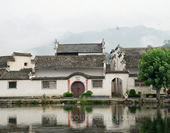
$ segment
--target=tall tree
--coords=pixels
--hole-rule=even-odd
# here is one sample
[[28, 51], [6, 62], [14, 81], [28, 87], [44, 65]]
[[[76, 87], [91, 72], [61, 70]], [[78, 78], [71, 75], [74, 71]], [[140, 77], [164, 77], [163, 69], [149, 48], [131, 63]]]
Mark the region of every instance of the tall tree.
[[164, 40], [163, 44], [164, 43], [165, 44], [161, 47], [170, 47], [170, 40]]
[[144, 52], [142, 53], [142, 57], [140, 61], [139, 59], [139, 72], [138, 77], [139, 79], [144, 81], [145, 85], [152, 85], [153, 87], [154, 90], [155, 88], [157, 95], [157, 99], [160, 99], [160, 92], [161, 88], [168, 88], [170, 85], [170, 50], [168, 49], [163, 49], [157, 48], [159, 49], [149, 49], [146, 53]]

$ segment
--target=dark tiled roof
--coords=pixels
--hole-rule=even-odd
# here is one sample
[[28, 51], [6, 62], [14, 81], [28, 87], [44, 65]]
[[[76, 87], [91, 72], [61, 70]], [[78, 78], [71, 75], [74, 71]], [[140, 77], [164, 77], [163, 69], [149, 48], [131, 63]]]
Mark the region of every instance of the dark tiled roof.
[[65, 80], [69, 79], [74, 76], [77, 75], [83, 76], [84, 77], [88, 79], [103, 79], [106, 77], [102, 76], [94, 76], [85, 74], [80, 72], [75, 72], [77, 73], [73, 73], [68, 76], [64, 77], [33, 77], [32, 80]]
[[102, 43], [88, 43], [90, 44], [86, 43], [88, 44], [59, 44], [58, 48], [57, 53], [102, 53], [103, 51], [102, 47]]
[[141, 58], [141, 53], [143, 52], [147, 52], [148, 48], [121, 48], [121, 51], [125, 53], [124, 60], [125, 58], [126, 63], [126, 67], [127, 69], [132, 68], [138, 68], [138, 62]]
[[30, 69], [23, 69], [19, 71], [10, 71], [4, 74], [0, 77], [0, 80], [28, 80], [29, 78], [29, 73], [32, 72], [32, 69], [28, 68]]
[[[121, 48], [121, 51], [125, 53], [125, 54], [124, 58], [126, 62], [126, 67], [128, 71], [129, 69], [130, 74], [137, 74], [138, 72], [138, 62], [141, 58], [141, 56], [142, 52], [146, 52], [150, 49], [154, 49], [152, 48]], [[164, 49], [166, 48], [162, 48], [160, 49]], [[157, 48], [159, 47], [154, 47]], [[168, 49], [170, 49], [169, 47]]]
[[5, 69], [0, 69], [0, 77], [8, 71]]
[[75, 55], [69, 56], [63, 55], [59, 55], [57, 56], [36, 56], [35, 59], [35, 68], [38, 69], [64, 69], [64, 68], [68, 69], [89, 68], [99, 68], [103, 67], [103, 63], [106, 59], [105, 55], [80, 55], [82, 56]]
[[115, 73], [121, 74], [122, 72], [122, 74], [126, 73], [130, 73], [127, 71], [109, 71], [107, 72], [106, 73], [106, 74], [110, 74]]
[[7, 66], [7, 62], [10, 61], [14, 61], [14, 58], [11, 56], [1, 56], [0, 59], [0, 68], [6, 68]]
[[14, 52], [13, 55], [16, 56], [32, 56], [31, 53], [24, 53]]
[[[133, 68], [138, 68], [138, 62], [141, 58], [141, 56], [142, 52], [146, 52], [150, 49], [155, 49], [153, 48], [121, 48], [121, 51], [125, 53], [125, 54], [124, 58], [126, 62], [126, 66], [127, 70], [129, 68], [135, 69]], [[164, 49], [166, 48], [162, 48], [160, 49]], [[159, 47], [154, 47], [157, 48]], [[170, 49], [169, 47], [168, 49]]]

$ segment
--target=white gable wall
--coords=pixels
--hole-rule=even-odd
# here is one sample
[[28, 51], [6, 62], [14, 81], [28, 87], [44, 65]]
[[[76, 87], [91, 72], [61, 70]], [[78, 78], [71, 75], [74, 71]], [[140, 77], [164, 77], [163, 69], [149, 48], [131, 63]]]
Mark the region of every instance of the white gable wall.
[[[13, 56], [13, 57], [15, 61], [8, 61], [7, 64], [9, 66], [9, 70], [12, 71], [18, 71], [25, 68], [34, 68], [34, 65], [31, 61], [31, 57], [29, 56]], [[27, 66], [24, 66], [24, 63], [27, 63]]]

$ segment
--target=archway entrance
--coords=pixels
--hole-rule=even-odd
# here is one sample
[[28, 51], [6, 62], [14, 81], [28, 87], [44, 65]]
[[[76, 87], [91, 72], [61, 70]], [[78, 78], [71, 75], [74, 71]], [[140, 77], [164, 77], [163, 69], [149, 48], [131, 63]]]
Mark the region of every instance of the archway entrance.
[[85, 89], [84, 84], [82, 82], [78, 81], [77, 81], [73, 83], [71, 87], [71, 91], [72, 91], [74, 97], [79, 97], [83, 92], [84, 94]]
[[114, 78], [112, 81], [111, 85], [112, 87], [112, 97], [117, 96], [122, 96], [123, 95], [122, 84], [122, 80], [119, 78]]

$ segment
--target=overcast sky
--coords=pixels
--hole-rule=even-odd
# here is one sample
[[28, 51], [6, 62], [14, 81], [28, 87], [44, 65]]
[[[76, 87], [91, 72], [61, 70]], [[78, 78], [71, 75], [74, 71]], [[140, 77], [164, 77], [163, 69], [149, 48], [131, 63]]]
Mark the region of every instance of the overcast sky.
[[14, 51], [24, 51], [28, 49], [51, 43], [56, 38], [67, 32], [71, 32], [76, 33], [88, 31], [100, 31], [109, 28], [119, 27], [126, 26], [133, 27], [138, 25], [142, 25], [153, 28], [161, 30], [170, 30], [170, 14], [170, 0], [0, 0], [0, 55], [10, 54]]

